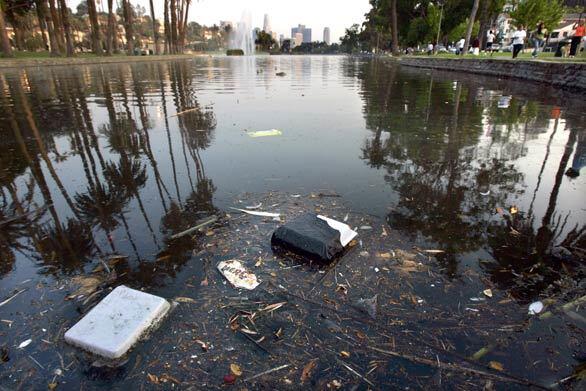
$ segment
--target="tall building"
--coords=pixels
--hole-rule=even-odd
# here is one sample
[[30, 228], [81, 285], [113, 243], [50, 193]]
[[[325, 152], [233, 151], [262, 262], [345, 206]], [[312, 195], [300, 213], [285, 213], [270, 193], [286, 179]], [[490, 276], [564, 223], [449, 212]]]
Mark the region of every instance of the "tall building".
[[295, 38], [297, 33], [301, 33], [302, 34], [303, 38], [302, 42], [307, 43], [312, 41], [312, 33], [311, 28], [306, 28], [306, 26], [304, 25], [299, 24], [297, 27], [293, 27], [291, 30], [291, 36], [293, 39]]
[[325, 27], [323, 31], [323, 40], [326, 44], [330, 45], [331, 44], [330, 33], [330, 29], [329, 27]]
[[270, 23], [269, 15], [268, 14], [264, 14], [264, 18], [263, 29], [264, 31], [270, 34], [272, 31]]

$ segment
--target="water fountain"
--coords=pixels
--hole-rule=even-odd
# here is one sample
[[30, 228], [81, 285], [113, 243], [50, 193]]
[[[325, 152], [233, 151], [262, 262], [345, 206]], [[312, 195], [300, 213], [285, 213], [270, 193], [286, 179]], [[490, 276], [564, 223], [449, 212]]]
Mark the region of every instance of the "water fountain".
[[252, 26], [252, 19], [250, 11], [243, 11], [241, 18], [236, 27], [231, 34], [230, 39], [230, 45], [231, 49], [241, 49], [244, 55], [253, 55], [255, 46], [254, 42]]

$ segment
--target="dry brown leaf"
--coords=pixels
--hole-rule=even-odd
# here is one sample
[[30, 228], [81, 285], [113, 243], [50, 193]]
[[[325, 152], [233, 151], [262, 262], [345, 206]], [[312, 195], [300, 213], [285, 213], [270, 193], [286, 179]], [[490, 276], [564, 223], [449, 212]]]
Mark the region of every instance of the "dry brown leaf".
[[340, 353], [340, 357], [341, 356], [345, 358], [349, 358], [350, 357], [350, 353], [346, 351], [341, 351]]
[[73, 293], [66, 298], [71, 299], [81, 295], [86, 296], [90, 295], [97, 289], [99, 285], [105, 281], [104, 278], [99, 277], [95, 276], [77, 276], [72, 279], [73, 284], [80, 287]]
[[501, 371], [505, 370], [504, 369], [503, 365], [499, 362], [495, 361], [490, 361], [489, 363], [489, 367], [496, 370]]
[[490, 298], [494, 297], [493, 296], [492, 290], [490, 289], [485, 289], [483, 292], [483, 294]]
[[392, 257], [392, 255], [388, 252], [384, 253], [379, 253], [376, 255], [380, 258], [385, 259], [391, 259]]
[[512, 206], [511, 206], [509, 210], [510, 214], [514, 214], [518, 213], [518, 208], [514, 205]]
[[310, 378], [313, 371], [317, 365], [317, 359], [312, 359], [314, 360], [309, 361], [304, 367], [302, 371], [301, 378], [300, 377], [301, 383], [302, 383], [309, 379]]
[[230, 369], [232, 374], [238, 377], [242, 375], [242, 371], [239, 365], [235, 364], [230, 364]]
[[159, 382], [159, 380], [157, 376], [149, 373], [147, 373], [147, 378], [151, 383], [158, 384]]
[[57, 383], [55, 382], [50, 382], [52, 383], [48, 383], [48, 389], [52, 391], [53, 389], [54, 391], [57, 387]]
[[281, 302], [277, 303], [271, 304], [260, 310], [262, 311], [271, 312], [276, 310], [280, 308], [286, 304], [288, 302]]
[[500, 215], [504, 215], [504, 212], [502, 208], [498, 207], [496, 207], [496, 212]]

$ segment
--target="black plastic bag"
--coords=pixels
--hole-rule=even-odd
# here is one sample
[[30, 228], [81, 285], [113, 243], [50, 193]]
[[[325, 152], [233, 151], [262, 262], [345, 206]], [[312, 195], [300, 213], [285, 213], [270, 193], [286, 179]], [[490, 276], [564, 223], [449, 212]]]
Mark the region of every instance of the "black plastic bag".
[[273, 234], [271, 240], [272, 245], [281, 247], [306, 257], [323, 262], [330, 262], [336, 257], [343, 253], [344, 247], [340, 241], [340, 232], [330, 227], [327, 222], [319, 218], [315, 214], [307, 213], [293, 220], [278, 228]]

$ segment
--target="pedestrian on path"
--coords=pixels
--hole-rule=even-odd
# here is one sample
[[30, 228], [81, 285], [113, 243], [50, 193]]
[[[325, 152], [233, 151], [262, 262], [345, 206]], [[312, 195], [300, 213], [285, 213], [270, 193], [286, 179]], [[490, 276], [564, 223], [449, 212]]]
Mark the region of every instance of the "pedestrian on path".
[[580, 21], [579, 23], [574, 24], [573, 28], [575, 29], [574, 33], [573, 37], [572, 35], [569, 57], [574, 57], [579, 49], [581, 42], [581, 41], [586, 34], [586, 29], [584, 25], [584, 21]]
[[533, 58], [536, 58], [539, 51], [543, 43], [545, 37], [546, 31], [545, 26], [544, 28], [544, 23], [540, 21], [537, 25], [535, 30], [533, 31], [532, 36], [532, 41], [534, 48], [532, 55]]
[[485, 51], [490, 53], [492, 56], [492, 46], [496, 37], [492, 29], [487, 32], [486, 41], [486, 46]]
[[526, 30], [525, 30], [523, 25], [520, 25], [518, 29], [513, 35], [513, 58], [516, 58], [523, 48], [525, 39], [527, 35]]

